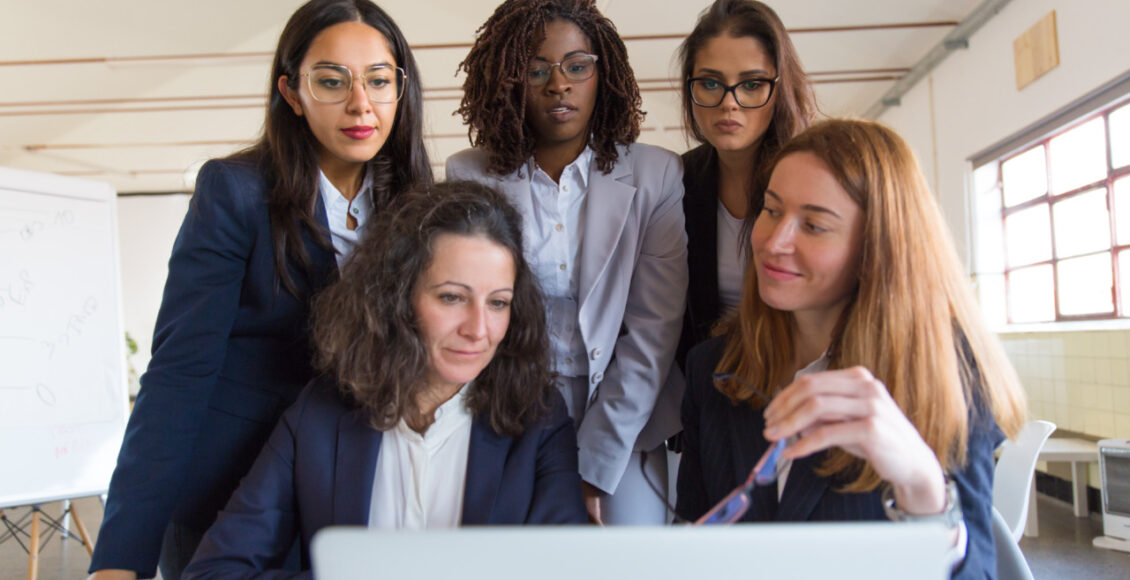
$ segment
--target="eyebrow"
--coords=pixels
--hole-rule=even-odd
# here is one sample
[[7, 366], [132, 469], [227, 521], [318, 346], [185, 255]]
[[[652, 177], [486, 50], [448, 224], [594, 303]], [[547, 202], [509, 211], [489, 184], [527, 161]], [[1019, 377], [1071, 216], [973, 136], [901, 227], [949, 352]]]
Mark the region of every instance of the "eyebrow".
[[[829, 208], [813, 204], [805, 204], [800, 207], [806, 211], [822, 213], [830, 215], [840, 219], [842, 218], [838, 213]], [[767, 189], [765, 193], [767, 196], [771, 196], [779, 203], [784, 203], [776, 193]]]
[[[343, 64], [330, 61], [318, 61], [312, 65], [312, 67], [325, 66], [341, 67], [352, 70], [347, 66]], [[365, 66], [365, 70], [370, 70], [377, 67], [385, 66], [392, 67], [393, 65], [386, 61], [382, 61]]]
[[[738, 73], [738, 77], [743, 77], [755, 75], [765, 75], [767, 78], [772, 76], [769, 72], [763, 69], [753, 69]], [[702, 68], [697, 71], [698, 74], [711, 74], [719, 76], [725, 76], [723, 72], [714, 69], [706, 68]]]
[[[474, 290], [468, 285], [460, 282], [450, 281], [446, 281], [433, 285], [428, 289], [433, 290], [446, 285], [453, 285], [464, 289], [470, 292]], [[509, 287], [503, 287], [491, 291], [487, 294], [492, 294], [500, 292], [514, 292], [513, 288]]]
[[[580, 49], [574, 50], [567, 53], [562, 57], [562, 60], [568, 59], [572, 56], [580, 54], [581, 55], [586, 55], [590, 53], [587, 50]], [[546, 62], [550, 62], [548, 58], [541, 56], [537, 56], [533, 59], [536, 60]]]

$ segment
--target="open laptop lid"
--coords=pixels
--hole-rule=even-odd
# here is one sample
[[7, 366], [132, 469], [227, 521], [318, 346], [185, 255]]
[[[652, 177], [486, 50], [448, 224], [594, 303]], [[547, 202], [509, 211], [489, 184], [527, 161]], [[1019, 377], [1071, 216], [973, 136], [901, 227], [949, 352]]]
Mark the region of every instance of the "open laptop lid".
[[605, 579], [690, 580], [702, 578], [833, 578], [837, 580], [893, 578], [942, 579], [950, 577], [946, 559], [950, 537], [942, 524], [869, 522], [743, 525], [706, 528], [684, 527], [486, 527], [436, 531], [372, 531], [365, 528], [330, 527], [315, 535], [312, 547], [313, 569], [317, 580], [351, 580], [369, 578], [468, 580], [590, 580]]

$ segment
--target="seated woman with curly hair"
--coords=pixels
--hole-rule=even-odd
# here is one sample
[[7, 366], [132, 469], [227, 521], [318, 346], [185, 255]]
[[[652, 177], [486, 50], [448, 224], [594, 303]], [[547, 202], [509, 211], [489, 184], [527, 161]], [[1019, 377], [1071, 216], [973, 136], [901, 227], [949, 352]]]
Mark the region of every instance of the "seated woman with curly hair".
[[296, 538], [301, 542], [303, 566], [308, 566], [311, 536], [329, 525], [364, 525], [386, 529], [450, 528], [462, 525], [584, 523], [586, 519], [577, 469], [576, 439], [563, 402], [552, 386], [543, 302], [522, 252], [520, 216], [495, 190], [473, 183], [446, 183], [406, 197], [380, 216], [342, 270], [341, 280], [315, 299], [314, 335], [322, 377], [311, 382], [282, 419], [252, 469], [208, 533], [187, 572], [187, 577], [220, 577], [281, 567]]

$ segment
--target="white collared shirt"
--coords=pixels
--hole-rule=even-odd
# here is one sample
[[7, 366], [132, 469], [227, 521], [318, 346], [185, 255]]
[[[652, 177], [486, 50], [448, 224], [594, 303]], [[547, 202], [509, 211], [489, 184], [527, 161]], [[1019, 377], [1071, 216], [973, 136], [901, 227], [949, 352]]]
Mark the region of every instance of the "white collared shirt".
[[748, 261], [741, 256], [743, 220], [732, 216], [719, 199], [717, 221], [717, 246], [716, 251], [717, 259], [718, 285], [721, 313], [726, 314], [736, 309], [741, 297], [743, 280]]
[[435, 411], [435, 422], [422, 434], [415, 432], [402, 420], [392, 429], [383, 434], [374, 476], [368, 524], [370, 528], [397, 529], [453, 528], [459, 526], [462, 515], [472, 421], [472, 415], [464, 404], [465, 386]]
[[[822, 356], [797, 372], [794, 376], [794, 382], [802, 376], [808, 374], [819, 372], [827, 370], [830, 363], [830, 358], [827, 351]], [[790, 459], [781, 460], [780, 467], [780, 474], [777, 481], [778, 497], [778, 501], [782, 497], [788, 475], [791, 470], [792, 460]], [[796, 436], [789, 438], [788, 444], [792, 444], [796, 440]]]
[[[361, 186], [353, 200], [347, 199], [329, 180], [319, 168], [319, 191], [326, 210], [327, 220], [333, 246], [336, 251], [336, 260], [340, 267], [356, 245], [372, 210], [371, 193], [372, 179], [367, 171]], [[358, 223], [356, 229], [350, 230], [347, 225], [347, 218], [351, 214]]]
[[588, 368], [583, 339], [578, 325], [579, 315], [579, 257], [583, 233], [581, 225], [593, 151], [587, 147], [576, 159], [564, 168], [559, 181], [555, 183], [552, 178], [537, 166], [533, 158], [527, 162], [533, 211], [523, 223], [527, 257], [546, 297], [547, 319], [555, 370], [562, 375], [572, 377], [588, 375]]

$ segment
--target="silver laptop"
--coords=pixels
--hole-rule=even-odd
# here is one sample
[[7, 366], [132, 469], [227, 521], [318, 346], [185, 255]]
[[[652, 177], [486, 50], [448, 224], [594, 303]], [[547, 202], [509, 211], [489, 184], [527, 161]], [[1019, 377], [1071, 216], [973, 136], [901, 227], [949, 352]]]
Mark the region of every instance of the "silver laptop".
[[316, 580], [396, 579], [491, 580], [635, 580], [696, 580], [702, 578], [821, 578], [874, 580], [883, 578], [941, 580], [949, 577], [947, 558], [949, 535], [940, 523], [839, 523], [762, 524], [708, 527], [486, 527], [436, 531], [393, 532], [341, 527], [325, 528], [314, 537], [312, 548], [313, 569]]

